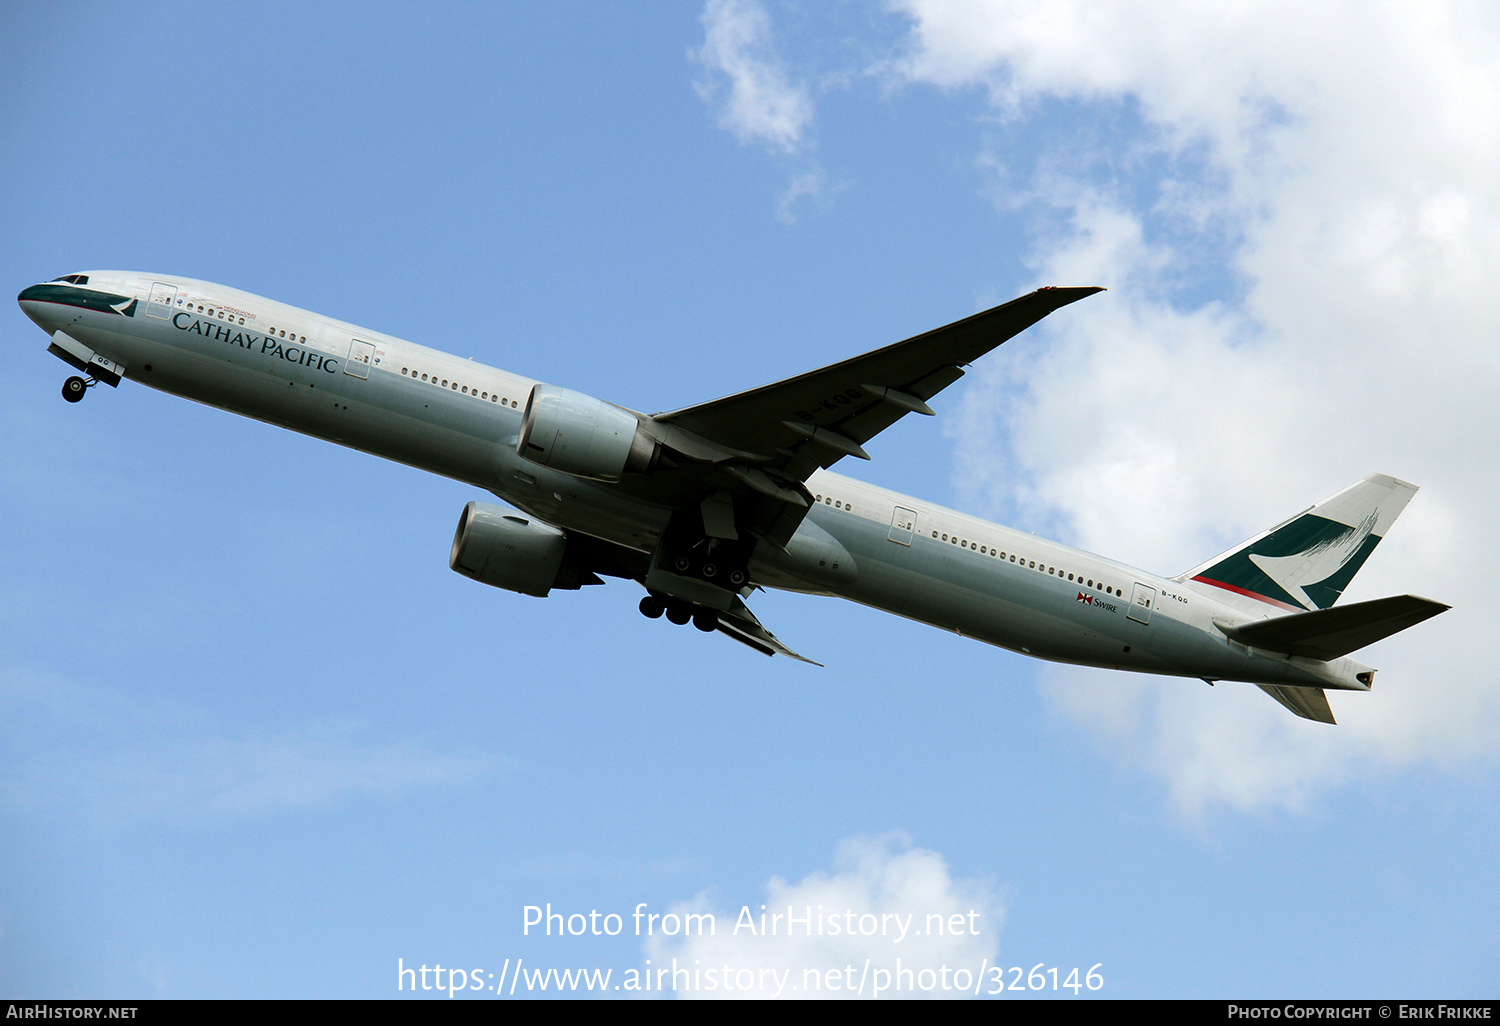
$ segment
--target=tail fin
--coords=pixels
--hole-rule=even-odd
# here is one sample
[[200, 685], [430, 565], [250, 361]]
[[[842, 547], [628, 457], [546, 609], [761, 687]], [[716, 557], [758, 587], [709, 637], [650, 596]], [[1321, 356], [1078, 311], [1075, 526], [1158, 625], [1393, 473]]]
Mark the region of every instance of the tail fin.
[[1237, 547], [1176, 578], [1180, 582], [1192, 582], [1289, 610], [1325, 609], [1333, 605], [1418, 488], [1387, 475], [1373, 475]]

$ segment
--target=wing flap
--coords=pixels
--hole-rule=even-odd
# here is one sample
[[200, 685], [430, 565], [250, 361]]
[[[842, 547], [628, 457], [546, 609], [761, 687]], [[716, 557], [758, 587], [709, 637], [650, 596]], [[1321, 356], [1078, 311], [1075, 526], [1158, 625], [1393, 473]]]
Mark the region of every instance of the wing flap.
[[800, 655], [783, 644], [761, 624], [741, 599], [735, 597], [731, 608], [718, 614], [718, 630], [748, 646], [767, 655], [780, 654], [817, 666], [823, 665]]
[[1233, 639], [1247, 645], [1326, 661], [1334, 659], [1378, 641], [1449, 609], [1449, 605], [1412, 595], [1404, 595], [1333, 607], [1327, 609], [1290, 615], [1222, 629]]

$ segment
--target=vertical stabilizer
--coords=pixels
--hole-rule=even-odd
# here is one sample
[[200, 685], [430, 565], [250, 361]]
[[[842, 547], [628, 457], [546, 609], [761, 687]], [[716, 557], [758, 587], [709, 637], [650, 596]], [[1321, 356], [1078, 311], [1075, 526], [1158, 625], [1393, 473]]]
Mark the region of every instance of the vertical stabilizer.
[[1177, 578], [1289, 610], [1323, 610], [1333, 605], [1418, 488], [1388, 475], [1373, 475]]

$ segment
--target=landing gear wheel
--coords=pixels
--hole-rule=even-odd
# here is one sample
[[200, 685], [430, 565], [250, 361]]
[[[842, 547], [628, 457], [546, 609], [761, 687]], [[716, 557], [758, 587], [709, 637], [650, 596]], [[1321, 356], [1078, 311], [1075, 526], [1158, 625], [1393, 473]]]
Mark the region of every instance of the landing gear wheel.
[[732, 570], [729, 575], [729, 582], [736, 587], [743, 585], [746, 579], [746, 574], [738, 570]]
[[647, 617], [653, 619], [660, 618], [666, 610], [665, 604], [660, 599], [649, 595], [641, 599], [639, 606], [640, 612]]
[[716, 564], [710, 562], [702, 564], [701, 573], [705, 579], [711, 579], [717, 574], [718, 570]]
[[717, 614], [711, 611], [700, 611], [693, 616], [693, 622], [695, 627], [699, 630], [705, 632], [712, 632], [716, 630], [718, 619]]
[[82, 400], [89, 384], [84, 378], [77, 376], [68, 377], [62, 387], [62, 397], [70, 403], [76, 403]]
[[671, 605], [666, 610], [666, 615], [670, 622], [679, 626], [687, 624], [692, 617], [692, 612], [690, 608], [684, 605]]

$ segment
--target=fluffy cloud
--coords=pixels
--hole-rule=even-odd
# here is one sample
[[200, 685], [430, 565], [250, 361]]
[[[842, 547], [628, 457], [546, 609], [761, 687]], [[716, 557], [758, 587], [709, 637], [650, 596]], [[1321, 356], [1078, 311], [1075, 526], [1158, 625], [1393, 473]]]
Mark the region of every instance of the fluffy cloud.
[[771, 18], [757, 0], [708, 0], [701, 18], [705, 31], [704, 46], [690, 55], [705, 71], [696, 88], [701, 98], [717, 111], [719, 125], [733, 133], [743, 144], [759, 144], [791, 165], [790, 180], [777, 197], [775, 208], [777, 219], [787, 224], [795, 223], [798, 203], [823, 195], [828, 179], [812, 154], [808, 134], [814, 118], [814, 106], [805, 83], [794, 82], [772, 45]]
[[758, 143], [789, 155], [798, 151], [813, 117], [813, 107], [805, 86], [793, 84], [771, 45], [771, 20], [763, 8], [752, 0], [710, 0], [701, 18], [705, 29], [705, 44], [693, 55], [708, 74], [698, 87], [702, 98], [718, 107], [720, 124], [746, 143]]
[[[836, 998], [881, 996], [914, 997], [957, 997], [988, 987], [998, 954], [1003, 909], [989, 886], [978, 880], [954, 878], [940, 854], [913, 847], [905, 834], [852, 838], [839, 844], [831, 873], [814, 872], [794, 884], [772, 876], [762, 899], [725, 911], [711, 907], [706, 894], [671, 909], [678, 915], [714, 912], [716, 927], [712, 935], [651, 938], [644, 951], [652, 969], [714, 971], [713, 980], [682, 996]], [[789, 937], [785, 918], [762, 932], [761, 916], [787, 912], [812, 924], [811, 931], [799, 921]]]
[[[1500, 185], [1491, 173], [1500, 141], [1500, 76], [1493, 65], [1500, 20], [1491, 8], [1465, 4], [1171, 5], [1030, 4], [911, 1], [905, 79], [949, 89], [984, 88], [999, 117], [983, 161], [998, 170], [990, 191], [1006, 208], [1046, 209], [1054, 226], [1032, 240], [1038, 283], [1104, 284], [1113, 290], [1060, 313], [1025, 347], [982, 369], [958, 430], [962, 462], [983, 491], [969, 498], [1056, 527], [1077, 544], [1168, 574], [1178, 572], [1374, 471], [1396, 474], [1424, 487], [1349, 592], [1350, 601], [1410, 591], [1453, 603], [1456, 609], [1361, 656], [1383, 670], [1372, 695], [1333, 696], [1337, 729], [1298, 721], [1247, 685], [1206, 686], [1068, 668], [1050, 671], [1059, 708], [1096, 730], [1125, 757], [1161, 774], [1181, 809], [1297, 807], [1331, 784], [1423, 763], [1451, 766], [1491, 757], [1500, 734], [1500, 697], [1484, 652], [1486, 592], [1500, 565], [1487, 528], [1498, 502], [1500, 294], [1485, 286], [1500, 270]], [[1007, 127], [1032, 123], [1042, 110], [1067, 112], [1053, 150], [1020, 167], [1005, 149]]]

